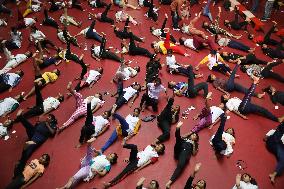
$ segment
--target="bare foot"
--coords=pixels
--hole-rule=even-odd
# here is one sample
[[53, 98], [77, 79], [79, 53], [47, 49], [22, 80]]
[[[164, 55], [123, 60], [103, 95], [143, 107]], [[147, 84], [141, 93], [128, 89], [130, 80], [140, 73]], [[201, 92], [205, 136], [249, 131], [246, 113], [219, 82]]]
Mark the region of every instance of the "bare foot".
[[257, 98], [261, 98], [259, 99], [263, 98], [264, 94], [265, 95], [265, 92], [261, 94], [257, 94]]
[[75, 148], [79, 148], [83, 145], [79, 143], [79, 144], [76, 145]]
[[18, 117], [22, 115], [23, 111], [23, 109], [21, 109], [17, 112], [16, 116]]
[[269, 174], [269, 177], [272, 184], [276, 183], [275, 182], [275, 174], [271, 173], [273, 174]]

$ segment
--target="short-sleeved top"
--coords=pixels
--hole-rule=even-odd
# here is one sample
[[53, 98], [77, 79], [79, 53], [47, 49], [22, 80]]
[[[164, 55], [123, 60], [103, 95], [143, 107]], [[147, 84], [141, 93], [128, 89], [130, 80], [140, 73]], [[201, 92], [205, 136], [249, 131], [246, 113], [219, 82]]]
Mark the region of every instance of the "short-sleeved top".
[[[91, 109], [94, 109], [97, 105], [102, 107], [105, 101], [102, 100], [96, 97], [94, 97], [92, 98], [91, 103]], [[86, 103], [87, 105], [86, 99], [90, 97], [91, 97], [93, 96], [90, 96], [84, 99], [84, 100]]]
[[10, 112], [14, 110], [19, 106], [19, 102], [13, 98], [9, 97], [7, 98], [3, 99], [5, 100], [0, 100], [0, 116], [4, 115], [6, 112]]
[[30, 179], [38, 173], [43, 174], [45, 169], [43, 165], [39, 163], [39, 160], [35, 159], [31, 161], [25, 168], [23, 172], [23, 177], [24, 175], [25, 182], [29, 181]]
[[5, 84], [10, 85], [12, 87], [14, 87], [20, 82], [21, 78], [18, 74], [12, 73], [6, 73], [4, 74], [3, 74], [0, 76]]
[[186, 95], [187, 93], [188, 83], [184, 82], [178, 82], [174, 87], [173, 89], [175, 93], [181, 90], [185, 87], [186, 87], [186, 88], [183, 93], [182, 95]]
[[5, 68], [13, 68], [17, 66], [21, 63], [28, 59], [28, 57], [24, 54], [17, 54], [17, 55], [12, 57], [7, 63], [5, 66]]
[[156, 29], [152, 31], [152, 34], [155, 36], [159, 37], [163, 34], [162, 33], [161, 29]]
[[138, 129], [140, 128], [136, 128], [140, 126], [138, 126], [138, 122], [140, 121], [140, 118], [132, 115], [130, 113], [125, 119], [129, 126], [129, 129], [127, 131], [129, 134], [130, 132], [134, 133], [138, 132]]
[[24, 18], [24, 22], [26, 27], [30, 26], [36, 23], [36, 21], [32, 18]]
[[94, 136], [97, 136], [105, 126], [110, 124], [109, 121], [102, 116], [96, 116], [94, 117], [93, 118], [93, 124], [95, 127], [95, 132]]
[[158, 154], [155, 150], [151, 145], [149, 145], [142, 151], [138, 152], [137, 156], [138, 160], [137, 167], [141, 167], [142, 166], [150, 160], [151, 160], [152, 163], [155, 163], [158, 159], [159, 155]]
[[63, 34], [63, 31], [61, 31], [57, 33], [58, 38], [63, 42], [66, 42], [65, 38]]
[[211, 106], [210, 109], [212, 116], [212, 123], [214, 123], [221, 115], [222, 114], [225, 112], [219, 107], [215, 106]]
[[[222, 154], [226, 156], [231, 155], [229, 154], [233, 153], [233, 147], [232, 147], [235, 142], [235, 138], [230, 134], [225, 132], [223, 132], [222, 136], [222, 140], [225, 141], [225, 142], [227, 146], [227, 148], [226, 149], [221, 151], [220, 154]], [[215, 135], [213, 135], [210, 140], [211, 145], [212, 143], [212, 141]]]
[[176, 68], [181, 67], [175, 63], [177, 63], [176, 60], [175, 56], [173, 55], [171, 56], [167, 56], [166, 59], [167, 66], [171, 69], [178, 69]]
[[138, 91], [132, 87], [130, 86], [124, 89], [123, 90], [124, 93], [123, 98], [127, 101], [131, 98], [136, 94], [138, 93]]
[[224, 46], [228, 46], [228, 44], [229, 44], [231, 40], [227, 38], [220, 38], [217, 43], [218, 43], [218, 45], [223, 47]]
[[100, 53], [100, 49], [101, 51], [100, 46], [95, 46], [95, 47], [91, 49], [91, 52], [97, 57], [99, 57]]
[[136, 76], [137, 75], [137, 71], [131, 67], [126, 67], [122, 70], [118, 70], [117, 73], [119, 73], [123, 75], [123, 80], [127, 80], [131, 78], [132, 77]]
[[162, 85], [160, 85], [156, 87], [154, 83], [149, 83], [147, 84], [148, 90], [148, 96], [151, 98], [158, 99], [159, 97], [160, 92], [165, 91], [166, 91], [166, 88]]
[[53, 97], [49, 97], [45, 99], [43, 103], [44, 112], [48, 112], [52, 110], [53, 109], [57, 109], [60, 104], [59, 100]]
[[[36, 124], [34, 128], [35, 128], [35, 131], [32, 137], [31, 136], [31, 141], [33, 141], [37, 143], [44, 143], [48, 138], [52, 136], [52, 134], [46, 125], [48, 123], [44, 122], [40, 122]], [[51, 126], [50, 127], [54, 130], [58, 129], [57, 128], [57, 124], [53, 123], [49, 125]]]
[[[252, 183], [247, 183], [243, 181], [240, 181], [240, 188], [243, 189], [258, 189], [258, 186], [256, 185], [250, 184]], [[237, 188], [236, 184], [232, 189], [237, 189]]]
[[22, 34], [21, 32], [17, 31], [16, 33], [12, 32], [10, 34], [12, 40], [16, 45], [18, 48], [21, 48]]
[[93, 169], [97, 171], [101, 171], [105, 170], [110, 171], [111, 167], [111, 165], [109, 161], [105, 155], [100, 155], [92, 159], [91, 164], [91, 169]]
[[44, 33], [38, 30], [34, 31], [36, 32], [30, 34], [30, 40], [33, 41], [33, 40], [37, 41], [41, 41], [45, 39], [47, 37], [43, 34]]
[[8, 135], [7, 127], [4, 127], [2, 123], [0, 123], [0, 137], [4, 137], [4, 136]]
[[84, 77], [86, 78], [86, 82], [89, 84], [90, 84], [94, 81], [97, 81], [100, 75], [101, 75], [98, 71], [94, 70], [90, 70]]
[[44, 72], [46, 73], [42, 74], [42, 78], [45, 80], [46, 84], [49, 83], [55, 82], [58, 78], [57, 74], [56, 74], [52, 72]]
[[239, 105], [241, 104], [242, 100], [238, 99], [240, 98], [235, 97], [231, 98], [226, 102], [226, 104], [227, 109], [229, 109], [231, 111], [238, 111]]
[[214, 83], [212, 83], [215, 88], [219, 88], [218, 87], [225, 90], [226, 88], [226, 86], [227, 80], [226, 80], [222, 78], [217, 78], [212, 82]]

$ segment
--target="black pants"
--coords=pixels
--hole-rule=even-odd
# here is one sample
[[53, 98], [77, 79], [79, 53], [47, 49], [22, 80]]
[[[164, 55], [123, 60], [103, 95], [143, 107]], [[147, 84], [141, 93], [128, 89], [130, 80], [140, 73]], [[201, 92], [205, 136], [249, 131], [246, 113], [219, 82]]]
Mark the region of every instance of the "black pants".
[[225, 75], [229, 72], [231, 72], [231, 69], [224, 64], [217, 64], [217, 66], [213, 66], [212, 69], [214, 71], [220, 72], [221, 73]]
[[23, 175], [24, 174], [20, 174], [18, 175], [14, 178], [13, 179], [9, 185], [8, 186], [7, 185], [5, 189], [18, 189], [25, 184], [25, 179]]
[[122, 147], [128, 149], [130, 149], [131, 150], [129, 158], [129, 162], [125, 168], [124, 168], [120, 174], [110, 181], [111, 185], [112, 186], [118, 183], [119, 182], [128, 175], [135, 171], [138, 167], [137, 168], [138, 160], [137, 155], [138, 151], [137, 146], [133, 144], [126, 144]]
[[223, 134], [226, 121], [227, 118], [226, 118], [223, 113], [223, 115], [221, 115], [221, 120], [220, 125], [213, 139], [212, 140], [213, 147], [216, 151], [221, 152], [221, 151], [226, 149], [227, 148], [227, 144], [226, 143], [222, 138], [222, 134]]
[[242, 60], [241, 65], [247, 65], [254, 64], [258, 65], [263, 64], [267, 64], [267, 62], [257, 58], [255, 58], [257, 57], [253, 54], [250, 53], [246, 55], [246, 59]]
[[111, 4], [109, 4], [106, 8], [104, 12], [102, 14], [100, 19], [98, 19], [102, 22], [106, 22], [109, 23], [113, 25], [114, 24], [114, 20], [108, 17], [107, 16], [108, 11], [110, 10]]
[[150, 98], [147, 93], [144, 93], [141, 99], [140, 106], [141, 108], [145, 102], [146, 107], [149, 106], [151, 106], [154, 112], [157, 112], [158, 110], [158, 99]]
[[170, 5], [172, 2], [172, 0], [159, 0], [159, 3], [165, 5]]
[[174, 149], [174, 158], [178, 161], [177, 166], [173, 174], [172, 175], [170, 180], [173, 182], [176, 181], [176, 180], [180, 175], [189, 161], [193, 151], [193, 147], [190, 143], [183, 140], [180, 135], [180, 129], [176, 129], [175, 135], [176, 139], [176, 143]]
[[192, 66], [189, 66], [188, 69], [188, 82], [187, 97], [192, 98], [196, 97], [197, 96], [199, 91], [202, 90], [204, 91], [204, 98], [206, 98], [208, 94], [208, 84], [205, 82], [199, 83], [195, 85], [194, 84], [194, 75]]
[[[114, 32], [117, 37], [121, 39], [130, 39], [131, 35], [130, 33], [129, 33], [125, 30], [120, 31], [116, 29], [114, 29]], [[139, 42], [143, 42], [143, 40], [139, 37], [133, 34], [133, 38], [134, 40]]]
[[17, 44], [12, 41], [13, 40], [8, 40], [5, 42], [5, 47], [9, 50], [18, 49], [20, 48], [16, 45]]
[[35, 89], [36, 101], [36, 105], [34, 106], [22, 115], [26, 118], [30, 118], [32, 117], [42, 115], [40, 114], [44, 113], [44, 109], [43, 104], [44, 101], [41, 94], [40, 89], [37, 85], [35, 85]]
[[89, 4], [91, 7], [96, 8], [94, 7], [98, 8], [102, 8], [108, 5], [104, 2], [100, 0], [96, 0], [96, 4], [94, 5]]
[[179, 28], [178, 23], [180, 19], [180, 18], [177, 12], [175, 11], [176, 12], [172, 11], [171, 12], [173, 27], [174, 29], [178, 29]]
[[284, 83], [284, 77], [279, 74], [275, 73], [276, 72], [271, 71], [273, 67], [278, 65], [281, 64], [281, 59], [280, 61], [273, 63], [270, 64], [264, 68], [261, 72], [262, 77], [267, 78], [275, 79], [276, 80], [280, 82]]
[[72, 6], [70, 7], [75, 8], [79, 10], [83, 11], [83, 9], [80, 3], [79, 4], [77, 0], [72, 0]]
[[58, 29], [59, 27], [58, 23], [53, 19], [52, 18], [48, 16], [48, 12], [46, 8], [44, 11], [44, 15], [45, 17], [43, 21], [42, 20], [42, 24], [46, 26], [50, 26], [55, 28]]
[[87, 106], [87, 115], [84, 126], [82, 127], [80, 136], [79, 141], [81, 144], [85, 142], [90, 139], [95, 132], [95, 127], [92, 122], [93, 122], [93, 118], [91, 106], [91, 103], [88, 103]]
[[140, 47], [136, 46], [136, 44], [135, 44], [133, 35], [131, 32], [130, 36], [131, 34], [130, 38], [129, 53], [131, 55], [143, 55], [148, 57], [151, 58], [153, 57], [153, 53], [152, 55], [147, 49]]
[[10, 89], [11, 86], [10, 85], [5, 83], [4, 81], [0, 81], [0, 93], [4, 92]]
[[114, 53], [110, 51], [103, 50], [103, 52], [102, 52], [100, 57], [103, 59], [108, 59], [113, 60], [120, 63], [121, 61], [122, 63], [122, 59], [119, 57]]
[[2, 4], [0, 6], [0, 13], [8, 14], [12, 14], [12, 11], [6, 7]]
[[151, 2], [149, 6], [149, 9], [147, 13], [148, 14], [148, 18], [152, 18], [154, 22], [155, 20], [155, 23], [158, 19], [158, 14], [153, 10], [154, 8], [153, 0], [151, 0]]
[[[55, 48], [55, 44], [51, 41], [47, 39], [45, 39], [41, 41], [38, 42], [40, 43], [42, 48], [45, 49], [43, 48], [47, 48], [48, 44], [49, 45], [54, 48]], [[38, 49], [39, 49], [37, 44], [36, 47]]]
[[51, 4], [50, 9], [49, 7], [49, 12], [54, 12], [59, 10], [62, 8], [60, 6], [56, 5], [54, 0], [50, 0]]

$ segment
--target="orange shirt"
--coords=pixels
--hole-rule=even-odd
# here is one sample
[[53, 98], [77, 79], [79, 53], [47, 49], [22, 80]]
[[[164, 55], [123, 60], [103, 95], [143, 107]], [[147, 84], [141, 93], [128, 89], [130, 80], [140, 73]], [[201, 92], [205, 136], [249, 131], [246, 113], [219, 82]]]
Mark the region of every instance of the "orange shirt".
[[26, 182], [28, 181], [34, 176], [38, 173], [43, 173], [45, 168], [44, 167], [43, 165], [39, 163], [39, 160], [35, 159], [36, 160], [32, 160], [25, 168], [23, 172], [23, 176], [24, 176]]

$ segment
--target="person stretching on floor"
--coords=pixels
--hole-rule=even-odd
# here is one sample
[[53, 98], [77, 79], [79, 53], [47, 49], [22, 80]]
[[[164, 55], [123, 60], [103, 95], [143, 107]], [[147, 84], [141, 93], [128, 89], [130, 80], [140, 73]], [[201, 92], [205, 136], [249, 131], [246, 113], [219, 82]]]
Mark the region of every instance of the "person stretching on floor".
[[191, 20], [189, 24], [186, 24], [186, 22], [184, 22], [181, 30], [183, 34], [184, 33], [187, 34], [191, 36], [192, 34], [192, 36], [196, 35], [202, 37], [203, 39], [207, 39], [209, 37], [202, 31], [197, 29], [197, 27], [196, 29], [194, 25], [200, 17], [201, 13], [201, 12], [197, 15], [199, 16], [197, 16]]
[[142, 169], [151, 164], [154, 164], [157, 160], [158, 162], [159, 155], [163, 155], [165, 150], [165, 148], [164, 144], [153, 145], [149, 145], [142, 151], [138, 152], [137, 146], [133, 144], [126, 144], [126, 140], [124, 138], [122, 144], [123, 148], [129, 149], [131, 150], [129, 158], [124, 161], [128, 163], [127, 165], [122, 171], [122, 172], [109, 182], [108, 183], [104, 183], [106, 189], [107, 188], [108, 188], [115, 185], [125, 178], [128, 175], [134, 172], [137, 172]]
[[70, 87], [72, 87], [72, 82], [69, 82], [67, 86], [67, 90], [73, 95], [76, 100], [76, 109], [72, 114], [68, 120], [64, 123], [63, 122], [63, 126], [59, 128], [60, 133], [61, 132], [72, 124], [78, 119], [81, 117], [86, 115], [87, 113], [87, 102], [90, 98], [91, 99], [92, 105], [92, 112], [94, 113], [100, 108], [103, 106], [104, 102], [102, 99], [102, 95], [99, 93], [98, 93], [93, 96], [88, 96], [87, 98], [83, 99], [83, 96], [79, 93]]
[[205, 38], [205, 39], [195, 35], [193, 35], [192, 38], [189, 38], [181, 37], [179, 40], [180, 45], [182, 45], [196, 52], [198, 52], [203, 49], [217, 50], [217, 46], [212, 39]]
[[158, 144], [168, 140], [170, 137], [170, 129], [171, 125], [177, 123], [179, 119], [180, 111], [180, 106], [178, 105], [173, 106], [174, 100], [174, 98], [173, 97], [168, 99], [168, 103], [167, 104], [163, 110], [157, 117], [157, 126], [162, 130], [162, 134], [158, 137], [155, 139], [154, 144]]
[[271, 174], [269, 174], [270, 181], [274, 184], [277, 177], [281, 176], [284, 170], [284, 123], [281, 123], [277, 128], [269, 131], [264, 139], [265, 143], [266, 143], [266, 147], [268, 150], [270, 152], [275, 156], [277, 160], [277, 164], [275, 169], [274, 170]]
[[88, 99], [87, 102], [87, 114], [85, 122], [81, 130], [81, 132], [78, 145], [76, 145], [76, 148], [78, 148], [82, 146], [87, 141], [95, 139], [102, 134], [108, 129], [110, 125], [109, 121], [110, 113], [109, 111], [105, 111], [102, 115], [94, 117], [92, 112], [91, 105], [91, 99]]
[[0, 117], [5, 117], [9, 114], [13, 112], [18, 108], [20, 104], [23, 100], [23, 93], [24, 95], [23, 91], [22, 93], [12, 98], [13, 97], [7, 97], [3, 99], [0, 100]]
[[101, 22], [110, 23], [112, 25], [114, 24], [114, 20], [111, 18], [110, 18], [107, 16], [108, 12], [110, 9], [112, 5], [112, 3], [111, 3], [107, 5], [106, 8], [103, 13], [98, 13], [94, 15], [90, 13], [88, 13], [92, 16], [93, 16]]
[[[214, 150], [216, 154], [217, 155], [222, 154], [220, 155], [228, 156], [229, 157], [233, 152], [233, 146], [235, 143], [235, 133], [233, 128], [228, 128], [224, 133], [225, 122], [226, 124], [227, 117], [225, 113], [224, 113], [220, 116], [221, 118], [221, 120], [220, 125], [215, 135], [212, 136], [210, 140], [210, 144], [212, 145]], [[218, 155], [217, 157], [219, 157]]]
[[75, 37], [79, 36], [80, 35], [84, 35], [86, 39], [93, 39], [99, 42], [102, 42], [102, 34], [100, 34], [95, 30], [97, 29], [94, 29], [96, 22], [96, 20], [93, 20], [90, 26], [84, 29], [74, 36]]
[[19, 70], [14, 73], [5, 73], [0, 75], [0, 93], [2, 93], [8, 90], [10, 91], [8, 92], [11, 92], [15, 86], [16, 87], [18, 85], [24, 75], [24, 72], [21, 70]]
[[11, 27], [10, 38], [10, 39], [5, 41], [5, 45], [7, 48], [7, 49], [11, 50], [16, 49], [20, 49], [22, 44], [22, 32], [18, 31], [16, 27]]
[[146, 179], [145, 177], [141, 177], [138, 181], [136, 185], [136, 189], [159, 189], [159, 184], [157, 180], [151, 180], [147, 188], [143, 187], [144, 182]]
[[20, 173], [15, 174], [13, 179], [9, 185], [4, 188], [6, 189], [13, 189], [26, 188], [36, 180], [43, 175], [44, 172], [46, 167], [49, 165], [50, 160], [50, 156], [48, 154], [44, 154], [38, 159], [36, 159], [32, 160], [29, 164], [22, 168], [24, 169], [19, 172]]
[[282, 91], [275, 90], [277, 89], [275, 88], [274, 87], [270, 85], [271, 86], [266, 87], [268, 88], [263, 89], [264, 92], [267, 92], [270, 97], [270, 99], [272, 102], [272, 103], [276, 105], [278, 103], [282, 105], [283, 107], [284, 105], [284, 92]]
[[79, 182], [83, 181], [88, 182], [92, 179], [98, 175], [101, 177], [105, 176], [110, 170], [111, 169], [111, 165], [118, 163], [117, 162], [118, 155], [115, 153], [111, 153], [107, 156], [92, 148], [91, 143], [95, 140], [93, 139], [94, 140], [89, 140], [88, 143], [86, 155], [81, 161], [80, 164], [80, 168], [76, 173], [76, 174], [72, 176], [64, 186], [56, 189], [66, 189], [75, 188], [75, 187]]
[[102, 146], [101, 151], [103, 152], [109, 148], [118, 138], [122, 138], [122, 137], [126, 140], [128, 140], [138, 133], [141, 126], [141, 121], [139, 117], [140, 113], [140, 109], [139, 108], [135, 108], [132, 115], [130, 114], [124, 119], [123, 117], [116, 113], [112, 114], [113, 118], [118, 120], [120, 124], [115, 128], [110, 137], [104, 145]]
[[225, 107], [226, 105], [226, 109], [232, 112], [238, 116], [244, 119], [245, 120], [249, 119], [244, 115], [240, 113], [238, 109], [242, 101], [242, 100], [237, 97], [234, 97], [230, 98], [230, 94], [223, 94], [221, 97], [221, 102]]
[[35, 25], [37, 21], [37, 18], [36, 17], [28, 18], [24, 18], [22, 14], [19, 10], [18, 8], [18, 20], [17, 20], [18, 22], [16, 26], [15, 26], [18, 30], [22, 29], [27, 28], [30, 26]]
[[[64, 25], [64, 29], [62, 30], [63, 29], [58, 28], [57, 31], [57, 36], [59, 40], [63, 43], [67, 43], [67, 41], [68, 40], [69, 40], [71, 44], [75, 46], [80, 48], [80, 45], [79, 45], [77, 40], [76, 37], [71, 35], [65, 26]], [[65, 38], [64, 34], [65, 35], [67, 36]], [[67, 33], [65, 34], [64, 32], [65, 32]], [[65, 30], [67, 31], [65, 31], [63, 30]], [[67, 38], [67, 40], [65, 39]]]
[[258, 186], [256, 180], [247, 173], [242, 173], [244, 174], [237, 174], [236, 177], [236, 183], [234, 187], [231, 189], [258, 189]]
[[121, 63], [120, 67], [118, 69], [115, 74], [114, 78], [113, 78], [112, 82], [117, 82], [119, 80], [129, 80], [130, 78], [134, 78], [140, 71], [140, 67], [138, 66], [133, 67], [133, 69], [130, 65], [129, 67], [126, 63]]
[[67, 8], [65, 4], [64, 11], [65, 12], [61, 15], [59, 19], [62, 24], [65, 25], [69, 25], [71, 24], [79, 28], [81, 27], [82, 23], [83, 22], [79, 22], [74, 19], [74, 17], [68, 16], [67, 12]]
[[233, 21], [230, 21], [226, 19], [224, 21], [224, 26], [228, 27], [230, 29], [239, 30], [243, 30], [247, 31], [247, 27], [250, 22], [249, 18], [248, 18], [244, 21], [243, 22], [239, 22], [239, 7], [237, 6], [235, 6], [235, 17]]
[[[207, 82], [212, 83], [213, 86], [218, 90], [226, 94], [227, 94], [230, 92], [237, 91], [241, 93], [246, 94], [248, 91], [248, 89], [239, 84], [234, 81], [235, 79], [236, 73], [240, 63], [242, 62], [240, 61], [238, 61], [228, 80], [223, 79], [221, 78], [217, 78], [214, 74], [210, 74], [208, 77]], [[261, 93], [253, 93], [253, 96], [260, 98], [262, 98], [265, 94], [266, 93], [259, 94]]]
[[192, 155], [196, 155], [198, 151], [198, 144], [199, 138], [198, 134], [194, 133], [194, 132], [191, 134], [186, 138], [182, 138], [180, 134], [180, 129], [183, 124], [183, 122], [179, 122], [176, 127], [175, 138], [176, 136], [176, 142], [174, 148], [174, 159], [178, 161], [177, 166], [169, 181], [166, 184], [166, 188], [169, 189], [171, 186], [177, 179], [181, 174], [185, 167], [188, 163]]
[[256, 86], [259, 82], [259, 77], [253, 76], [252, 79], [253, 79], [253, 83], [244, 97], [238, 109], [241, 114], [246, 115], [251, 114], [249, 113], [258, 114], [261, 116], [269, 119], [276, 122], [280, 122], [280, 123], [284, 120], [284, 116], [278, 118], [269, 111], [266, 109], [262, 107], [255, 104], [251, 103], [251, 99], [252, 95], [255, 90]]
[[193, 179], [194, 181], [195, 176], [199, 171], [202, 164], [201, 163], [197, 163], [196, 165], [195, 163], [195, 167], [193, 172], [188, 179], [184, 188], [185, 189], [206, 189], [206, 181], [202, 179], [197, 181], [197, 183], [195, 184], [193, 184]]
[[136, 26], [138, 23], [135, 19], [135, 18], [130, 15], [129, 14], [124, 11], [126, 10], [119, 10], [121, 11], [117, 11], [115, 15], [116, 21], [116, 23], [122, 22], [126, 22], [127, 20], [128, 18], [129, 20], [132, 24]]
[[[98, 67], [98, 68], [91, 70], [88, 71], [83, 77], [84, 78], [77, 78], [75, 79], [80, 79], [78, 83], [74, 89], [78, 92], [84, 88], [89, 87], [90, 90], [97, 81], [98, 83], [98, 81], [102, 76], [103, 72], [103, 68], [102, 67]], [[83, 69], [82, 72], [84, 73]]]
[[188, 83], [182, 82], [177, 83], [173, 81], [168, 82], [168, 87], [171, 89], [173, 89], [174, 94], [178, 96], [185, 96], [189, 98], [195, 98], [198, 94], [199, 91], [202, 90], [204, 91], [203, 97], [206, 98], [211, 98], [212, 92], [208, 92], [208, 85], [206, 82], [202, 82], [195, 85], [194, 82], [194, 75], [192, 66], [191, 65], [187, 67], [188, 73]]
[[44, 12], [44, 18], [42, 22], [42, 25], [46, 26], [50, 26], [54, 28], [58, 29], [59, 27], [58, 23], [56, 22], [54, 18], [53, 18], [48, 15], [48, 11], [45, 7]]

